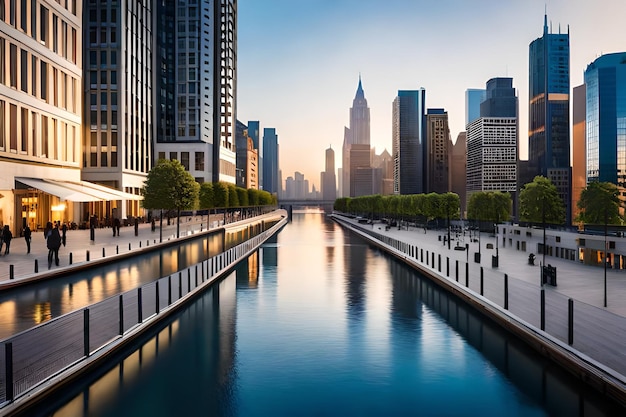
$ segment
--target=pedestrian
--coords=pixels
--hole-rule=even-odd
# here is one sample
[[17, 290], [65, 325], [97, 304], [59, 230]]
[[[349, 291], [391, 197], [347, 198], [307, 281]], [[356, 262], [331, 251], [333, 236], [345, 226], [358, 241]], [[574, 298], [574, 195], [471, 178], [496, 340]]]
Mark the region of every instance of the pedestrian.
[[113, 236], [120, 236], [120, 222], [119, 218], [116, 217], [114, 220], [113, 229]]
[[27, 249], [27, 254], [31, 253], [30, 252], [30, 246], [32, 234], [31, 230], [28, 224], [27, 223], [23, 231], [23, 235], [26, 243]]
[[0, 255], [2, 252], [2, 250], [4, 242], [3, 236], [4, 228], [0, 227]]
[[48, 234], [47, 239], [47, 248], [49, 249], [48, 256], [48, 269], [50, 269], [52, 264], [53, 257], [54, 257], [55, 265], [59, 267], [59, 261], [58, 252], [61, 245], [61, 235], [60, 235], [58, 223], [52, 228]]
[[6, 247], [4, 254], [8, 256], [10, 249], [10, 245], [12, 238], [12, 233], [9, 228], [9, 225], [5, 225], [3, 229], [3, 240]]
[[62, 244], [65, 248], [66, 244], [66, 236], [68, 228], [66, 223], [63, 223], [62, 228], [61, 226], [62, 236]]

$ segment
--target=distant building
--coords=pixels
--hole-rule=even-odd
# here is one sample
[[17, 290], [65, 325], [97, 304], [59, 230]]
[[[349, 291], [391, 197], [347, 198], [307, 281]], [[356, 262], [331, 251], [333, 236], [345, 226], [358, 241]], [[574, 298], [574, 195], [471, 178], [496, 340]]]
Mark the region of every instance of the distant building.
[[425, 192], [445, 193], [449, 191], [449, 156], [450, 135], [448, 121], [448, 113], [443, 109], [428, 109], [426, 116], [426, 188]]
[[468, 201], [473, 192], [484, 191], [497, 191], [510, 193], [513, 201], [513, 216], [516, 217], [518, 144], [518, 100], [510, 78], [494, 78], [487, 82], [486, 97], [481, 106], [480, 117], [472, 122], [467, 127], [467, 143], [466, 194]]
[[449, 187], [450, 191], [459, 195], [461, 211], [461, 215], [465, 217], [464, 213], [466, 210], [466, 132], [460, 132], [457, 137], [455, 143], [451, 146], [450, 169], [450, 176], [449, 174], [450, 183]]
[[426, 142], [424, 137], [425, 133], [425, 89], [416, 90], [400, 90], [393, 103], [392, 118], [392, 138], [394, 169], [394, 194], [419, 194], [425, 192], [425, 166]]
[[[341, 177], [343, 196], [353, 196], [352, 192], [356, 187], [352, 182], [351, 178], [352, 172], [351, 168], [354, 164], [350, 161], [351, 153], [351, 145], [358, 145], [370, 147], [370, 111], [362, 86], [361, 78], [359, 75], [359, 81], [352, 107], [350, 109], [350, 126], [344, 129], [344, 140], [342, 150], [342, 177]], [[356, 165], [362, 167], [361, 162]]]
[[262, 141], [259, 121], [248, 121], [248, 135], [253, 141], [253, 147], [257, 150], [258, 158], [258, 173], [257, 188], [262, 190], [262, 175], [263, 157], [262, 159], [263, 152]]
[[569, 33], [561, 34], [549, 33], [547, 19], [544, 15], [543, 36], [535, 40], [529, 46], [529, 165], [535, 168], [535, 173], [548, 178], [556, 187], [559, 195], [562, 199], [566, 210], [566, 224], [571, 224], [571, 200], [570, 131], [569, 109], [570, 111], [570, 74]]
[[370, 156], [370, 146], [366, 144], [351, 144], [350, 149], [350, 196], [355, 197], [369, 195], [373, 195], [373, 180]]
[[622, 207], [626, 202], [626, 52], [602, 55], [588, 66], [584, 74], [586, 89], [586, 138], [587, 150], [586, 155], [587, 177], [587, 183], [595, 181], [612, 183], [618, 186]]
[[572, 159], [572, 220], [576, 223], [575, 219], [579, 213], [577, 206], [582, 190], [586, 187], [587, 183], [586, 148], [586, 85], [583, 84], [573, 88], [573, 109], [572, 150], [573, 154]]
[[337, 196], [336, 187], [335, 160], [335, 154], [333, 149], [330, 146], [325, 152], [325, 170], [322, 174], [321, 179], [321, 189], [322, 195], [324, 200], [335, 200]]
[[373, 186], [374, 190], [373, 194], [389, 195], [393, 195], [393, 170], [394, 166], [393, 162], [393, 158], [389, 152], [385, 149], [379, 156], [375, 154], [374, 150], [372, 150], [372, 168], [380, 170], [379, 174], [375, 173]]
[[485, 100], [486, 93], [486, 89], [467, 89], [465, 93], [465, 126], [480, 117], [480, 107], [481, 103]]
[[282, 185], [279, 176], [279, 151], [278, 136], [275, 128], [263, 128], [263, 176], [264, 182], [262, 188], [272, 194], [278, 195], [279, 191], [282, 191]]

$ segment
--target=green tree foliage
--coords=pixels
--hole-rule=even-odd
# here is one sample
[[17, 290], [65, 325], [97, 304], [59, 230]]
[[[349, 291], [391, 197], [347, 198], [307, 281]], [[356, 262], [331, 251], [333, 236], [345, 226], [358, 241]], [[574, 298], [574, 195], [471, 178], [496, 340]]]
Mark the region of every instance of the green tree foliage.
[[341, 212], [346, 213], [348, 212], [348, 205], [350, 198], [346, 197], [342, 197], [335, 200], [335, 202], [333, 206], [333, 210]]
[[622, 219], [620, 218], [619, 211], [620, 202], [619, 197], [619, 190], [615, 184], [607, 182], [590, 182], [582, 191], [577, 206], [581, 211], [575, 220], [588, 224], [622, 224]]
[[228, 198], [228, 207], [238, 207], [242, 204], [240, 204], [238, 195], [236, 187], [234, 184], [227, 184], [229, 197]]
[[250, 188], [252, 189], [247, 190], [248, 195], [248, 199], [249, 205], [254, 206], [260, 205], [259, 204], [259, 190]]
[[240, 187], [236, 187], [239, 203], [240, 206], [243, 207], [249, 206], [249, 202], [247, 190], [243, 188]]
[[496, 191], [494, 192], [478, 192], [472, 193], [468, 202], [468, 218], [472, 220], [494, 222], [498, 223], [509, 219], [512, 211], [512, 200], [510, 194]]
[[[199, 186], [191, 174], [187, 172], [179, 161], [161, 159], [157, 163], [150, 171], [147, 176], [142, 192], [144, 199], [142, 203], [143, 207], [149, 209], [155, 209], [176, 210], [178, 219], [181, 210], [185, 210], [194, 209], [198, 199]], [[179, 223], [177, 223], [177, 236], [179, 236]]]
[[229, 192], [228, 185], [222, 182], [218, 182], [213, 184], [214, 203], [214, 207], [225, 208], [229, 207]]
[[211, 183], [203, 183], [200, 185], [199, 198], [199, 209], [209, 209], [215, 207], [213, 184]]
[[262, 205], [275, 205], [277, 204], [277, 200], [275, 195], [273, 195], [267, 191], [263, 190], [260, 190], [259, 195], [259, 204]]
[[440, 195], [440, 206], [443, 216], [449, 219], [458, 219], [460, 216], [460, 199], [458, 194], [449, 192], [444, 194]]
[[535, 223], [542, 223], [545, 215], [545, 222], [553, 224], [563, 224], [565, 220], [565, 208], [562, 200], [559, 196], [556, 188], [547, 177], [540, 176], [536, 176], [532, 182], [525, 185], [520, 192], [519, 199], [520, 220]]

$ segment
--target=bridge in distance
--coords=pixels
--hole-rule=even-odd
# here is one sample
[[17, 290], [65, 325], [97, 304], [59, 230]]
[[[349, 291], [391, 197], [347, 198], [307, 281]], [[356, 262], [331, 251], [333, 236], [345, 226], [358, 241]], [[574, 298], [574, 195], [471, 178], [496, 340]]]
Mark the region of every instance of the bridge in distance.
[[317, 206], [324, 207], [328, 206], [331, 207], [335, 204], [335, 200], [308, 199], [280, 199], [278, 202], [279, 206], [284, 207], [290, 206], [294, 207], [298, 207]]

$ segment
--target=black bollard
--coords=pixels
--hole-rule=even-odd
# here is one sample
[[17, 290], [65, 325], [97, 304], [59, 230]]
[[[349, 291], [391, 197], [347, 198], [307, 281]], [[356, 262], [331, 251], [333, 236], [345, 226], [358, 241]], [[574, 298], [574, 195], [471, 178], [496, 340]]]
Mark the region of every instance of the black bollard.
[[86, 261], [90, 261], [90, 253], [88, 249], [86, 252]]
[[466, 263], [465, 272], [465, 284], [467, 288], [469, 285], [469, 263]]
[[483, 296], [484, 290], [484, 273], [483, 268], [481, 265], [480, 272], [480, 295]]
[[541, 288], [540, 307], [540, 327], [543, 332], [545, 329], [545, 290]]
[[34, 273], [38, 273], [38, 261], [39, 260], [35, 259], [34, 269]]
[[103, 246], [102, 251], [102, 257], [104, 258], [106, 256], [105, 253], [105, 249]]
[[142, 246], [142, 244], [140, 240], [139, 242], [139, 248], [143, 247]]
[[504, 276], [504, 306], [505, 310], [508, 310], [508, 276], [506, 273]]
[[9, 267], [9, 271], [10, 279], [13, 280], [14, 278], [14, 265], [11, 264]]
[[129, 248], [129, 252], [131, 249], [131, 244], [129, 241], [129, 247], [128, 245]]
[[459, 262], [457, 259], [455, 262], [455, 279], [457, 283], [459, 280]]
[[119, 245], [116, 245], [116, 254], [119, 254]]
[[71, 251], [69, 254], [69, 265], [72, 265], [73, 261], [73, 255]]
[[571, 345], [573, 344], [574, 336], [574, 308], [573, 299], [569, 298], [568, 301], [568, 344]]

